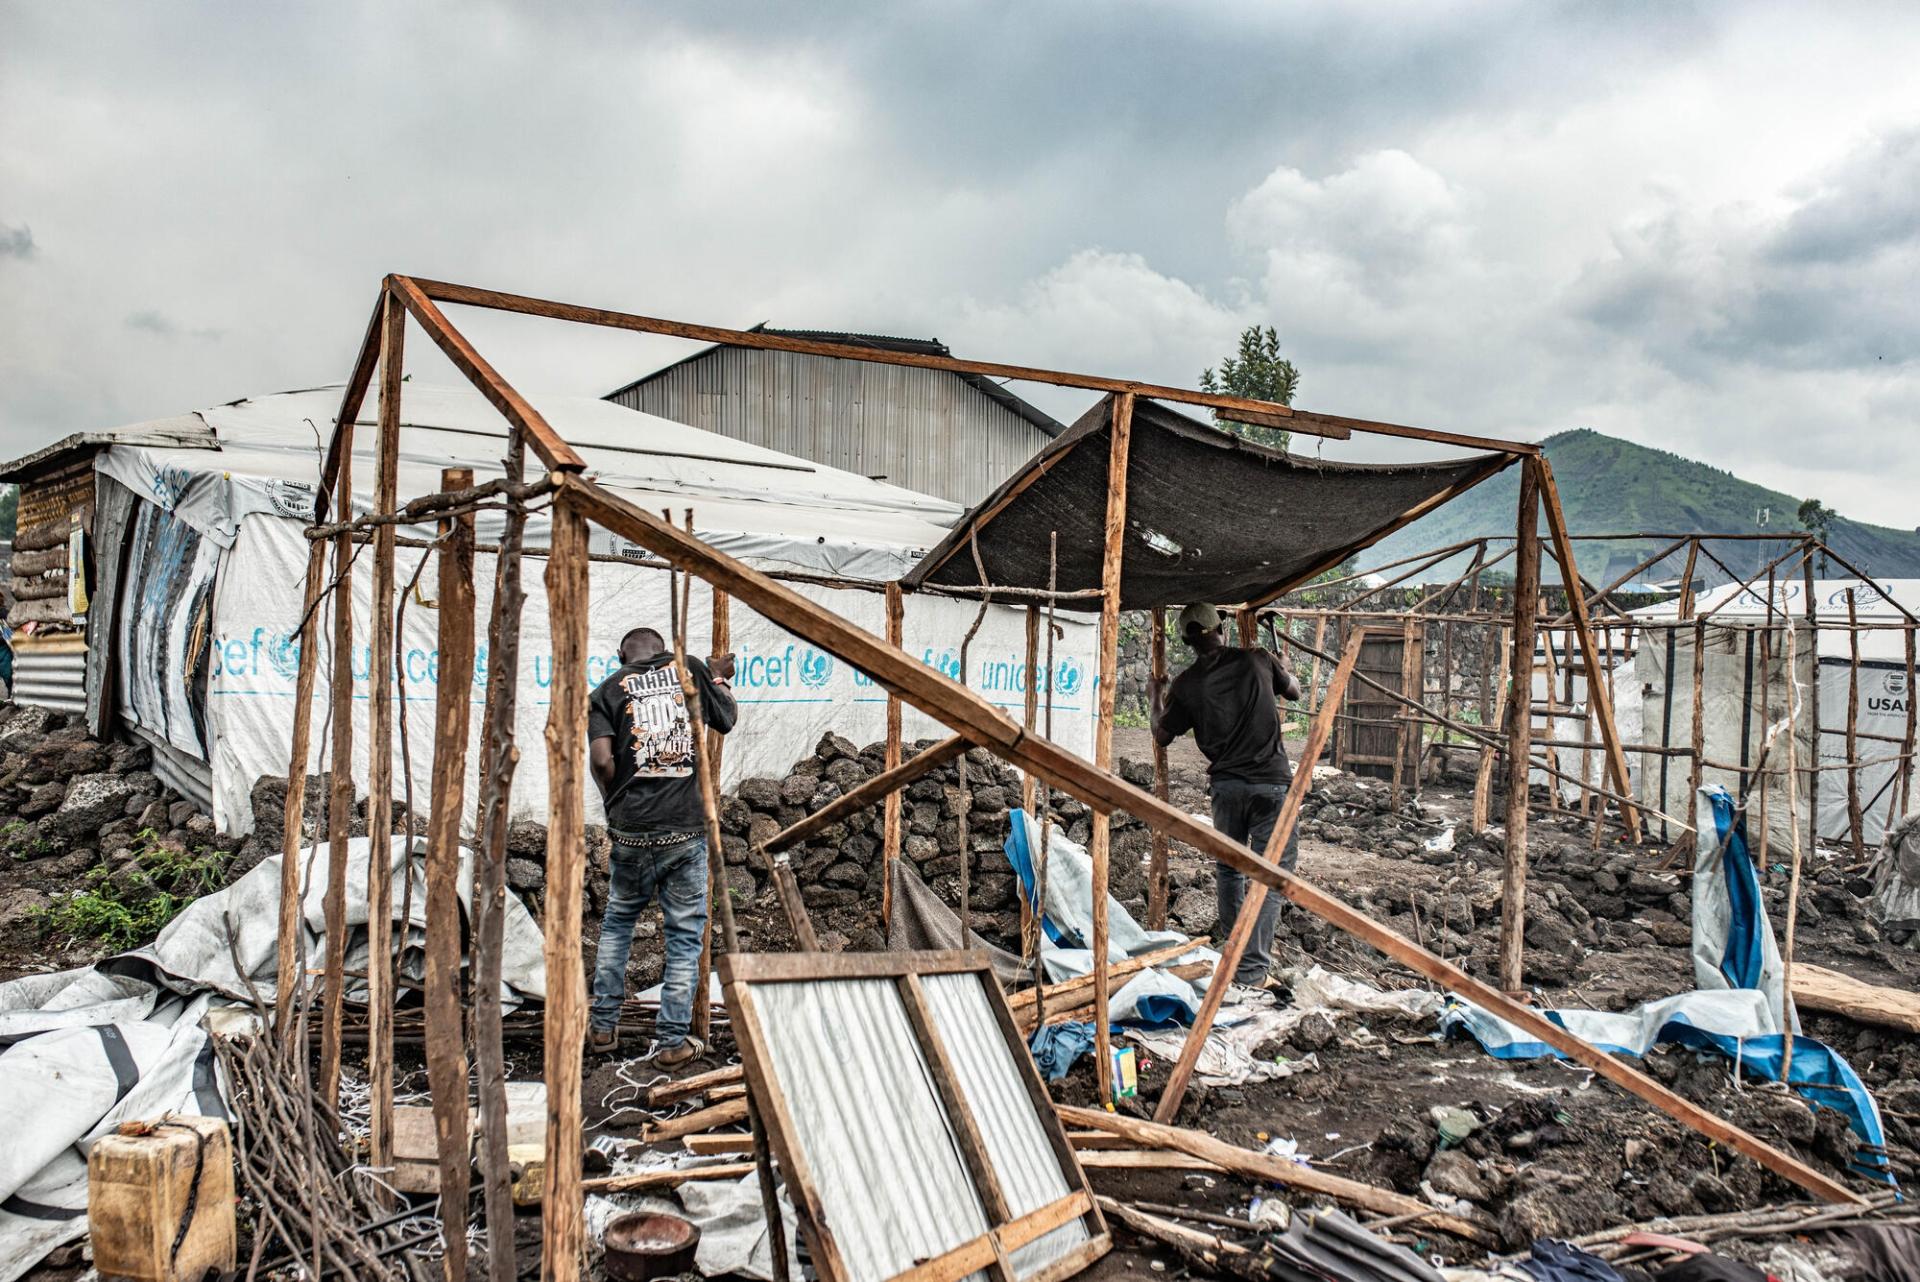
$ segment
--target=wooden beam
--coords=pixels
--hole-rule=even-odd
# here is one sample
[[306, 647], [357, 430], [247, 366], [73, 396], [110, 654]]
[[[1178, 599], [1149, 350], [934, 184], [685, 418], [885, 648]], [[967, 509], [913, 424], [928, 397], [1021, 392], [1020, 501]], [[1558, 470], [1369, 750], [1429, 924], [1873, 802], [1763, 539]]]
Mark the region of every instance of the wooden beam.
[[[1041, 609], [1037, 602], [1030, 602], [1025, 608], [1025, 683], [1022, 724], [1024, 733], [1030, 736], [1036, 732], [1039, 702]], [[1021, 809], [1030, 815], [1033, 811], [1037, 783], [1029, 773], [1022, 776]], [[1026, 901], [1023, 897], [1023, 915]]]
[[1511, 994], [1522, 989], [1527, 861], [1528, 792], [1531, 767], [1531, 695], [1539, 595], [1539, 542], [1536, 535], [1540, 490], [1538, 470], [1529, 462], [1522, 467], [1519, 491], [1511, 659], [1509, 666], [1511, 689], [1507, 702], [1508, 766], [1505, 844], [1497, 973], [1501, 989]]
[[770, 854], [786, 850], [802, 843], [827, 828], [865, 810], [883, 798], [896, 795], [900, 790], [963, 754], [969, 746], [964, 736], [955, 735], [934, 744], [906, 761], [869, 778], [812, 814], [796, 822], [767, 840], [763, 848]]
[[748, 1102], [744, 1097], [725, 1100], [691, 1112], [656, 1122], [649, 1122], [643, 1127], [641, 1138], [644, 1143], [661, 1143], [744, 1121], [748, 1113]]
[[1433, 1226], [1470, 1241], [1490, 1244], [1495, 1239], [1489, 1230], [1455, 1217], [1437, 1214], [1431, 1205], [1393, 1191], [1328, 1173], [1286, 1158], [1239, 1148], [1205, 1133], [1093, 1109], [1061, 1105], [1057, 1110], [1065, 1123], [1121, 1135], [1145, 1148], [1185, 1152], [1251, 1179], [1278, 1183], [1383, 1215], [1419, 1215]]
[[[893, 908], [892, 886], [894, 867], [900, 857], [902, 842], [902, 800], [898, 788], [886, 793], [883, 811], [882, 847], [881, 926], [883, 933], [890, 930]], [[902, 705], [897, 695], [890, 692], [887, 696], [883, 772], [891, 772], [902, 764]], [[904, 609], [902, 592], [898, 582], [889, 582], [885, 589], [885, 622], [887, 643], [897, 648], [904, 648]]]
[[343, 393], [323, 460], [319, 490], [316, 496], [316, 521], [324, 521], [329, 514], [329, 496], [333, 491], [343, 451], [350, 452], [353, 426], [357, 421], [385, 343], [387, 306], [392, 296], [384, 280]]
[[[1562, 567], [1575, 630], [1588, 675], [1587, 687], [1588, 701], [1600, 728], [1609, 772], [1619, 793], [1629, 799], [1633, 794], [1631, 778], [1614, 715], [1608, 672], [1595, 640], [1591, 620], [1579, 587], [1580, 579], [1558, 491], [1549, 460], [1542, 454], [1530, 462], [1538, 470], [1538, 483], [1556, 556]], [[1637, 809], [1631, 802], [1622, 802], [1622, 817], [1635, 841], [1639, 840], [1640, 821]]]
[[1850, 835], [1856, 862], [1865, 860], [1864, 820], [1859, 789], [1859, 753], [1858, 748], [1859, 678], [1861, 657], [1855, 589], [1848, 589], [1846, 595], [1850, 656], [1845, 745], [1848, 765], [1845, 774], [1847, 792], [1846, 797]]
[[[1499, 658], [1499, 671], [1497, 680], [1492, 686], [1488, 686], [1485, 659], [1483, 654], [1481, 705], [1484, 716], [1489, 701], [1493, 708], [1485, 723], [1488, 728], [1497, 732], [1505, 722], [1509, 685], [1508, 676], [1512, 653], [1507, 643], [1504, 628], [1494, 638]], [[1481, 748], [1476, 766], [1475, 784], [1468, 827], [1471, 833], [1478, 834], [1485, 831], [1489, 818], [1490, 788], [1496, 753], [1495, 748], [1489, 744]]]
[[[1038, 1010], [1046, 1009], [1050, 1022], [1057, 1003], [1065, 1003], [1068, 1009], [1076, 1007], [1093, 984], [1090, 973], [1041, 988], [1028, 988], [1007, 996], [1008, 1004], [1016, 1019], [1028, 1031], [1037, 1021]], [[1154, 950], [1115, 964], [1109, 969], [1110, 980], [1128, 977], [1146, 968], [1170, 965], [1177, 958], [1209, 945], [1210, 937], [1202, 936], [1196, 939]]]
[[543, 1074], [550, 1092], [545, 1146], [548, 1168], [542, 1206], [542, 1282], [579, 1282], [585, 1256], [585, 1226], [581, 1188], [582, 1132], [581, 1077], [586, 1021], [586, 998], [580, 934], [584, 864], [584, 781], [586, 777], [587, 697], [585, 674], [590, 597], [586, 515], [573, 492], [559, 495], [552, 512], [551, 549], [545, 576], [549, 618], [552, 623], [553, 680], [544, 742], [548, 759], [547, 896], [543, 915], [546, 1000]]
[[[1169, 872], [1170, 843], [1164, 834], [1154, 830], [1151, 837], [1149, 868], [1148, 930], [1161, 930], [1165, 928], [1170, 899]], [[1163, 609], [1156, 607], [1150, 611], [1149, 648], [1150, 692], [1164, 691], [1167, 676], [1165, 613]], [[1153, 793], [1164, 803], [1169, 799], [1168, 760], [1167, 746], [1154, 738], [1152, 745]], [[1150, 693], [1150, 703], [1158, 694]], [[1031, 732], [1032, 724], [1030, 717], [1028, 727]]]
[[1498, 1015], [1708, 1137], [1751, 1158], [1820, 1197], [1842, 1202], [1859, 1200], [1845, 1186], [1672, 1092], [1628, 1063], [1605, 1052], [1301, 878], [1260, 857], [1200, 821], [1046, 739], [1025, 736], [1018, 725], [978, 695], [784, 585], [661, 521], [658, 517], [590, 481], [567, 476], [558, 485], [562, 503], [650, 551], [723, 586], [754, 611], [870, 675], [879, 686], [991, 748], [1017, 768], [1027, 769], [1088, 805], [1123, 810], [1286, 895], [1294, 903], [1436, 983]]
[[278, 923], [275, 1009], [276, 1031], [284, 1042], [293, 1036], [294, 1018], [305, 984], [300, 946], [304, 917], [301, 878], [305, 795], [311, 745], [313, 691], [318, 660], [316, 615], [324, 586], [327, 545], [316, 541], [309, 548], [304, 605], [298, 635], [298, 660], [282, 839]]
[[[1129, 457], [1134, 398], [1129, 392], [1116, 396], [1112, 403], [1105, 511], [1094, 766], [1102, 772], [1111, 768], [1113, 727], [1116, 699], [1119, 617], [1121, 603]], [[1112, 1081], [1109, 1012], [1108, 904], [1110, 868], [1111, 811], [1096, 807], [1092, 813], [1090, 842], [1092, 913], [1091, 935], [1096, 1067], [1099, 1097], [1103, 1102], [1111, 1099]]]
[[[353, 600], [351, 568], [355, 549], [351, 538], [343, 533], [334, 540], [333, 563], [331, 671], [329, 689], [331, 745], [327, 828], [329, 853], [323, 911], [325, 926], [321, 1056], [315, 1089], [329, 1108], [337, 1108], [341, 1066], [346, 951], [349, 943], [346, 916], [348, 859], [346, 850], [354, 800], [353, 735]], [[335, 479], [335, 501], [341, 511], [352, 513], [352, 423], [341, 426], [335, 438], [343, 444]]]
[[1920, 994], [1896, 988], [1870, 984], [1840, 972], [1799, 961], [1793, 971], [1791, 996], [1795, 1006], [1838, 1014], [1859, 1022], [1897, 1029], [1920, 1036]]
[[[468, 1187], [472, 1154], [467, 1101], [468, 1073], [460, 992], [461, 909], [458, 882], [474, 658], [473, 515], [469, 512], [442, 521], [438, 574], [438, 646], [439, 664], [426, 870], [425, 1008], [427, 1063], [437, 1141], [440, 1187], [452, 1199]], [[441, 1216], [445, 1277], [451, 1282], [467, 1278], [466, 1217], [462, 1200]], [[471, 469], [446, 469], [441, 473], [441, 489], [458, 490], [473, 484]]]
[[[1234, 925], [1206, 989], [1200, 1009], [1183, 1044], [1181, 1054], [1166, 1083], [1154, 1113], [1155, 1121], [1167, 1123], [1176, 1115], [1219, 1010], [1269, 894], [1269, 886], [1257, 882], [1248, 886]], [[1278, 865], [1283, 857], [1307, 795], [1311, 791], [1313, 770], [1325, 746], [1367, 634], [1367, 629], [1356, 627], [1351, 630], [1316, 717], [1263, 854], [1267, 863]]]
[[[372, 1166], [386, 1168], [393, 1163], [393, 1010], [395, 998], [392, 909], [392, 805], [395, 559], [395, 529], [389, 525], [375, 529], [369, 679], [369, 730], [367, 920], [368, 944], [368, 1076], [370, 1092], [369, 1154]], [[397, 479], [406, 315], [395, 299], [383, 292], [381, 309], [378, 448], [374, 504], [376, 514], [391, 512], [397, 501]]]
[[1202, 406], [1232, 414], [1239, 412], [1262, 414], [1286, 420], [1286, 430], [1342, 440], [1356, 432], [1528, 456], [1539, 453], [1538, 445], [1320, 413], [1272, 402], [1115, 378], [806, 339], [757, 331], [742, 331], [593, 308], [415, 277], [402, 278], [432, 299], [625, 330], [668, 335], [707, 343], [980, 375], [997, 380], [1035, 382]]
[[390, 286], [424, 330], [448, 358], [525, 438], [548, 468], [560, 472], [584, 471], [585, 461], [493, 367], [451, 323], [437, 305], [411, 280], [402, 276], [388, 277]]

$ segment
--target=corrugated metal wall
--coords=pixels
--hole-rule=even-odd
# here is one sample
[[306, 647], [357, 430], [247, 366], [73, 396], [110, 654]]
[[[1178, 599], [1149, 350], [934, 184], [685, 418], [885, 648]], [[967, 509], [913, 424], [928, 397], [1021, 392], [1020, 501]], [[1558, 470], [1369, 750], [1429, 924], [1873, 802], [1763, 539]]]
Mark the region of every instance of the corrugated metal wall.
[[86, 676], [87, 646], [85, 637], [77, 632], [36, 637], [15, 636], [14, 644], [14, 670], [13, 697], [16, 702], [72, 713], [85, 713], [87, 706]]
[[1050, 438], [1039, 429], [950, 372], [750, 349], [720, 348], [612, 396], [615, 403], [922, 492], [971, 506], [1013, 473]]

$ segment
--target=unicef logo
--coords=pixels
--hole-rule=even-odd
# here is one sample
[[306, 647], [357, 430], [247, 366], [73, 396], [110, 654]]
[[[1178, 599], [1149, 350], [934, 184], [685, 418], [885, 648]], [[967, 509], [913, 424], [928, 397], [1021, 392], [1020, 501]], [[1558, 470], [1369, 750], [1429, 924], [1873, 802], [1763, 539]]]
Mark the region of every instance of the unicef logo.
[[831, 678], [834, 665], [832, 657], [824, 652], [810, 648], [801, 655], [799, 671], [801, 681], [807, 688], [818, 689], [824, 687]]
[[276, 674], [284, 680], [296, 680], [299, 665], [300, 643], [290, 634], [282, 631], [270, 639], [266, 647], [268, 660]]
[[926, 660], [928, 664], [950, 679], [957, 681], [962, 679], [961, 667], [958, 651], [951, 649], [946, 649], [934, 654], [929, 655]]
[[1054, 676], [1054, 692], [1072, 697], [1082, 685], [1084, 673], [1082, 665], [1071, 657], [1062, 659], [1056, 664]]

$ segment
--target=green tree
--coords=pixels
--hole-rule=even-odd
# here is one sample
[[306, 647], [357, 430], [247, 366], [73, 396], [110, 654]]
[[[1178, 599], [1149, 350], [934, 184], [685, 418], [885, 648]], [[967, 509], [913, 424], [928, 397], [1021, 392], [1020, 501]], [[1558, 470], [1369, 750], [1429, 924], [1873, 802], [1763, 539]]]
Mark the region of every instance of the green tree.
[[[1837, 513], [1816, 498], [1806, 498], [1797, 508], [1797, 518], [1802, 528], [1815, 534], [1823, 545], [1830, 541], [1830, 526]], [[1827, 559], [1823, 553], [1818, 559], [1819, 571], [1824, 574], [1827, 569]]]
[[0, 539], [11, 540], [15, 532], [17, 511], [18, 487], [10, 484], [0, 486]]
[[[1249, 326], [1240, 336], [1237, 354], [1226, 358], [1217, 369], [1204, 369], [1200, 378], [1200, 388], [1209, 393], [1241, 396], [1290, 406], [1299, 384], [1299, 373], [1292, 362], [1280, 357], [1280, 342], [1274, 327]], [[1216, 412], [1214, 416], [1217, 426], [1260, 444], [1283, 450], [1288, 446], [1290, 434], [1280, 429], [1242, 422]]]

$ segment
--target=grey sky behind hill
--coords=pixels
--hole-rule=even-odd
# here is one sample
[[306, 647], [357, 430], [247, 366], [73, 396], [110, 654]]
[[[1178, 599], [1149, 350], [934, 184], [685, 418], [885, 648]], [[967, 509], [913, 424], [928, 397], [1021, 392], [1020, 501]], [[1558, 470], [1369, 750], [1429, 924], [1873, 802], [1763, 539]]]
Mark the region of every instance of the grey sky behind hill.
[[[1686, 454], [1884, 525], [1920, 525], [1920, 8], [1905, 5], [1151, 4], [900, 3], [859, 5], [33, 3], [0, 0], [0, 455], [15, 456], [58, 436], [344, 377], [382, 273], [402, 271], [702, 321], [937, 335], [965, 355], [1191, 384], [1249, 322], [1274, 323], [1304, 374], [1299, 403], [1334, 412], [1528, 439], [1583, 425]], [[470, 325], [483, 350], [526, 388], [599, 394], [687, 350], [682, 344], [492, 317]], [[1055, 415], [1072, 418], [1086, 397], [1020, 387]], [[455, 377], [416, 342], [416, 379]], [[1382, 457], [1379, 447], [1326, 447], [1330, 455]]]

